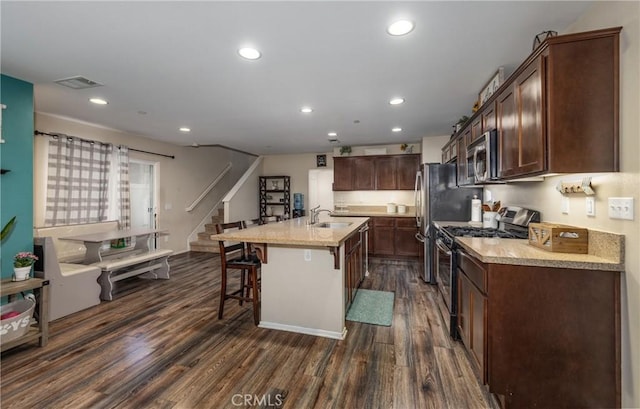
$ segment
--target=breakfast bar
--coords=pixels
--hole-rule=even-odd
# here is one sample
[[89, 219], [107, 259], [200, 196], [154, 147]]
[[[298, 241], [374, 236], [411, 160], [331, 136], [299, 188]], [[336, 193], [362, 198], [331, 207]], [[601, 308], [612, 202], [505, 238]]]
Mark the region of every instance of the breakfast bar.
[[261, 272], [261, 314], [260, 327], [308, 334], [338, 339], [344, 339], [346, 332], [345, 322], [347, 289], [346, 280], [345, 244], [349, 238], [358, 234], [362, 226], [370, 219], [366, 217], [330, 217], [312, 225], [307, 224], [308, 218], [295, 219], [210, 236], [215, 240], [225, 240], [252, 243], [262, 261]]

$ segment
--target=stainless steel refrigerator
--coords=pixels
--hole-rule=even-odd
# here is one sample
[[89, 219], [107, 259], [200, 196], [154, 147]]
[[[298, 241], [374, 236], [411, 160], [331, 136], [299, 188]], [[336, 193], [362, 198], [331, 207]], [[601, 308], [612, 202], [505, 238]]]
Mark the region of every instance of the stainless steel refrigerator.
[[424, 256], [421, 260], [422, 264], [421, 277], [428, 283], [435, 284], [435, 279], [432, 260], [435, 235], [431, 227], [432, 221], [471, 221], [471, 201], [475, 195], [482, 200], [483, 189], [479, 187], [458, 187], [456, 174], [457, 170], [455, 163], [446, 164], [428, 163], [422, 165], [416, 176], [415, 191], [416, 222], [418, 229], [415, 239], [424, 244]]

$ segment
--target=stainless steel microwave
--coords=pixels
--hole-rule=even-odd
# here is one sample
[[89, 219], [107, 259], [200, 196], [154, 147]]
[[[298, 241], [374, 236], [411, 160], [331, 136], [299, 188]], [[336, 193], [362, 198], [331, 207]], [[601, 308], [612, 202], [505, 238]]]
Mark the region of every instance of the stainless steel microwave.
[[493, 181], [498, 179], [498, 143], [497, 130], [494, 129], [483, 134], [467, 147], [467, 164], [468, 180], [478, 183]]

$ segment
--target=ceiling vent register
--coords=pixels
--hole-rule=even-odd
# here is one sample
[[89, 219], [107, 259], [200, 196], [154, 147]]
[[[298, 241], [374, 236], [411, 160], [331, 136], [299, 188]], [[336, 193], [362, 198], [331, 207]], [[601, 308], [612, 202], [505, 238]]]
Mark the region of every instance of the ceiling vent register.
[[74, 89], [84, 89], [98, 87], [103, 86], [103, 84], [91, 80], [81, 76], [77, 76], [73, 77], [63, 79], [57, 80], [56, 79], [55, 83]]

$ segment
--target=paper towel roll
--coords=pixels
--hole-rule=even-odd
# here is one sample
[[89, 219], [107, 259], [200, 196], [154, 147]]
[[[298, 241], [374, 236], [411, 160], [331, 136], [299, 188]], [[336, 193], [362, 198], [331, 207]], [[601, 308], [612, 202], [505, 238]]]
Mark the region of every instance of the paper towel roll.
[[481, 200], [477, 198], [477, 195], [474, 195], [472, 200], [471, 203], [471, 221], [474, 222], [482, 222], [482, 211]]

